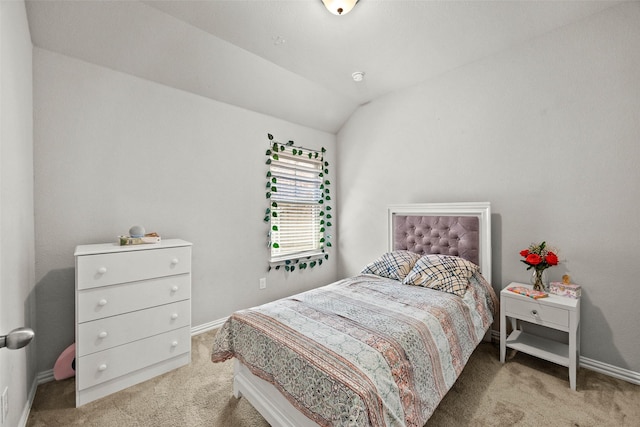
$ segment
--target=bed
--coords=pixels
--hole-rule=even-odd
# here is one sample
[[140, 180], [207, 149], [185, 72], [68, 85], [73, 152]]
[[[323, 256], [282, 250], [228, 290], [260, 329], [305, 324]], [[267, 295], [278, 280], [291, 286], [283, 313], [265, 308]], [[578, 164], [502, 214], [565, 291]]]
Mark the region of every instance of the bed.
[[491, 285], [490, 204], [472, 203], [395, 205], [388, 208], [388, 251], [364, 267], [362, 273], [300, 294], [232, 314], [215, 337], [211, 361], [219, 362], [234, 358], [234, 396], [245, 396], [272, 426], [423, 426], [460, 374], [472, 352], [488, 334], [499, 304]]

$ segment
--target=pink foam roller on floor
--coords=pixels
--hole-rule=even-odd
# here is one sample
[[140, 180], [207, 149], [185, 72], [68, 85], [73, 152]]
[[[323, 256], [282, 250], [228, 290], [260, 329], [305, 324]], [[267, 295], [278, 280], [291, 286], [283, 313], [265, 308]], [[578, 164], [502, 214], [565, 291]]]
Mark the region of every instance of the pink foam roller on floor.
[[75, 376], [75, 352], [76, 344], [74, 343], [66, 348], [61, 354], [58, 358], [54, 366], [53, 372], [55, 380], [60, 380], [68, 378]]

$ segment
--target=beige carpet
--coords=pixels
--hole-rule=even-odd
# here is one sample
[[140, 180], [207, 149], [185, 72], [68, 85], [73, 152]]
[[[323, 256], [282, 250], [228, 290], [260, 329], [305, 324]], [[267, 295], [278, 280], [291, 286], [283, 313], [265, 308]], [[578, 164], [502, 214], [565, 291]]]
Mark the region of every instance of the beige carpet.
[[[520, 353], [514, 356], [503, 366], [498, 361], [498, 345], [483, 343], [474, 353], [458, 381], [445, 397], [427, 424], [428, 427], [445, 426], [570, 426], [578, 427], [599, 426], [640, 426], [640, 387], [584, 369], [579, 369], [576, 392], [569, 390], [567, 369]], [[232, 394], [232, 363], [214, 364], [209, 361], [209, 354], [214, 331], [193, 337], [193, 357], [190, 365], [76, 409], [75, 404], [75, 380], [71, 379], [43, 384], [38, 388], [27, 424], [31, 427], [51, 426], [150, 427], [198, 426], [215, 427], [255, 427], [267, 426], [267, 422], [243, 399], [235, 399]]]

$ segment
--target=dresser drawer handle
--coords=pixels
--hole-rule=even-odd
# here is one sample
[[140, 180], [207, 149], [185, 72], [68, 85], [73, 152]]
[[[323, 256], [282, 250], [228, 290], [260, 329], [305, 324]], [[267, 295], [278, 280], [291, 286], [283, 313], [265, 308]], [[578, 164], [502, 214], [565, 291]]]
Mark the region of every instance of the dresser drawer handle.
[[179, 289], [180, 288], [176, 285], [174, 285], [173, 287], [172, 285], [171, 291], [173, 292], [177, 292]]
[[103, 267], [98, 268], [97, 273], [98, 271], [98, 274], [102, 275], [106, 273], [107, 272], [107, 268], [103, 266]]
[[108, 335], [109, 334], [105, 331], [103, 331], [98, 334], [99, 339], [100, 338], [106, 338]]
[[173, 341], [171, 344], [172, 347], [177, 347], [178, 345], [178, 341]]
[[174, 258], [171, 260], [171, 264], [175, 266], [176, 265], [179, 263], [179, 259], [178, 258]]
[[102, 299], [98, 301], [98, 305], [101, 306], [105, 306], [107, 304], [107, 300], [106, 299]]
[[538, 314], [537, 310], [532, 310], [531, 313], [533, 316], [538, 316]]
[[107, 369], [107, 365], [105, 364], [101, 364], [100, 366], [99, 364], [98, 370], [101, 371], [105, 371]]
[[178, 318], [179, 317], [177, 313], [173, 313], [171, 316], [171, 319], [174, 320]]

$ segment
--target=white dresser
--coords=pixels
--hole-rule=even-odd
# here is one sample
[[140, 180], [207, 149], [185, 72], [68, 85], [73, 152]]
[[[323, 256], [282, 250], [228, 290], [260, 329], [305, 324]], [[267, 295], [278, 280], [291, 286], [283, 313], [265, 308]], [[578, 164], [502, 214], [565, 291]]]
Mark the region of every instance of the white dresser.
[[159, 244], [147, 244], [131, 246], [119, 246], [113, 243], [76, 246], [75, 252], [76, 308], [76, 406], [80, 406], [107, 395], [189, 363], [191, 359], [191, 243], [177, 239], [168, 239]]

